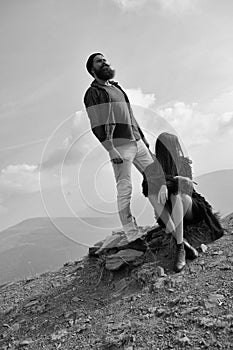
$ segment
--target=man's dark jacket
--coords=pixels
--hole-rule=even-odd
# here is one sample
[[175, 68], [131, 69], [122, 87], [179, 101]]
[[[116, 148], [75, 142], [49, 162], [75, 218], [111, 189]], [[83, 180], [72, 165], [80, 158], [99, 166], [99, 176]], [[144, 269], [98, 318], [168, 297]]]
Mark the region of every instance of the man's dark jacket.
[[[113, 113], [111, 113], [111, 103], [109, 95], [107, 91], [99, 84], [94, 80], [91, 85], [86, 92], [84, 98], [84, 102], [87, 112], [89, 118], [91, 123], [91, 127], [94, 134], [107, 150], [110, 150], [112, 147], [111, 139], [125, 139], [132, 140], [132, 126], [124, 123], [118, 123], [115, 121]], [[120, 90], [123, 94], [128, 107], [131, 120], [132, 123], [137, 127], [139, 132], [142, 139], [144, 139], [144, 135], [135, 118], [127, 95], [117, 82], [110, 81], [111, 84]]]

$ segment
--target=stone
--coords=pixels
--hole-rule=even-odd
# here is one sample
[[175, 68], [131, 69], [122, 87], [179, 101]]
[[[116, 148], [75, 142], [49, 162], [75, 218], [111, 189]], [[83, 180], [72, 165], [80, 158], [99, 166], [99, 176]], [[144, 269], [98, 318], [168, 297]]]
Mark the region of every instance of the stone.
[[60, 331], [51, 334], [51, 338], [54, 342], [55, 341], [59, 340], [67, 335], [67, 330], [65, 329], [61, 330], [58, 330]]
[[124, 249], [126, 250], [122, 250], [115, 254], [107, 256], [106, 259], [105, 265], [106, 269], [112, 271], [117, 270], [122, 266], [134, 261], [143, 255], [145, 253], [136, 250], [130, 249]]
[[19, 323], [15, 323], [11, 326], [11, 330], [15, 332], [17, 332], [20, 328], [20, 324]]
[[189, 270], [190, 273], [192, 274], [200, 272], [200, 270], [203, 268], [199, 265], [190, 265]]
[[224, 297], [223, 295], [219, 294], [210, 294], [207, 300], [204, 300], [204, 305], [206, 309], [210, 309], [221, 305], [223, 303]]
[[221, 256], [223, 257], [220, 257], [212, 262], [208, 263], [207, 267], [209, 268], [213, 268], [218, 266], [221, 267], [221, 264], [226, 261], [226, 257], [225, 256]]
[[74, 302], [79, 302], [84, 300], [78, 297], [73, 297], [72, 300]]
[[26, 339], [22, 341], [17, 345], [20, 347], [24, 347], [29, 345], [33, 343], [33, 341], [30, 337], [29, 339]]
[[153, 285], [153, 290], [155, 290], [163, 288], [165, 284], [165, 279], [163, 278], [159, 278]]
[[204, 253], [206, 253], [206, 252], [208, 248], [205, 244], [201, 244], [200, 246], [200, 250]]
[[223, 253], [223, 251], [215, 251], [210, 254], [212, 255], [222, 255]]
[[159, 266], [158, 265], [156, 269], [158, 277], [162, 277], [166, 276], [165, 272], [163, 268]]
[[179, 342], [183, 344], [190, 344], [191, 343], [189, 338], [185, 335], [185, 336], [182, 337], [178, 339]]
[[38, 300], [34, 300], [30, 302], [25, 305], [25, 308], [28, 308], [38, 304], [40, 302]]
[[115, 289], [118, 293], [119, 292], [123, 290], [128, 286], [128, 282], [126, 278], [124, 278], [119, 281], [115, 283], [114, 282]]
[[89, 250], [89, 256], [92, 257], [96, 256], [98, 254], [96, 254], [99, 249], [99, 247], [90, 247]]
[[105, 250], [110, 249], [117, 247], [120, 242], [124, 237], [123, 236], [119, 234], [117, 234], [113, 235], [107, 236], [102, 245], [97, 251], [96, 254], [99, 254]]
[[198, 263], [199, 265], [204, 266], [205, 265], [205, 261], [204, 260], [200, 260]]

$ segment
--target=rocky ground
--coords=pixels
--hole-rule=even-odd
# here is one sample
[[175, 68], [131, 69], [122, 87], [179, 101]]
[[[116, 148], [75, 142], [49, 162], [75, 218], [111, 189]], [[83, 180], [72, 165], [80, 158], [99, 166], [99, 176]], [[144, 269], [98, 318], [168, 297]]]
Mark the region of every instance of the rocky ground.
[[196, 260], [188, 262], [185, 270], [178, 274], [173, 273], [170, 250], [147, 249], [144, 253], [144, 259], [140, 258], [132, 263], [126, 261], [125, 265], [117, 270], [106, 269], [104, 255], [87, 257], [81, 261], [68, 263], [57, 272], [46, 273], [34, 278], [6, 285], [0, 286], [0, 349], [21, 349], [36, 350], [45, 349], [84, 350], [95, 349], [106, 350], [123, 349], [127, 350], [166, 349], [233, 349], [233, 214], [223, 219], [223, 224], [226, 229], [224, 236], [213, 242], [199, 247], [199, 256]]

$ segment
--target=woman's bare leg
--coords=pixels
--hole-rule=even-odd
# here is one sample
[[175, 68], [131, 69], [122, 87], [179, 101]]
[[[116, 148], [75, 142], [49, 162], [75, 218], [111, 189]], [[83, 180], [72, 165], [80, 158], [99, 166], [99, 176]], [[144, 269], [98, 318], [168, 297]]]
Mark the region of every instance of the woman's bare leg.
[[154, 209], [156, 219], [160, 218], [163, 222], [166, 228], [166, 231], [172, 233], [175, 231], [175, 226], [170, 214], [166, 208], [162, 204], [158, 203], [158, 197], [155, 195], [148, 195], [148, 198], [150, 202]]
[[178, 195], [171, 195], [170, 200], [171, 198], [172, 206], [172, 211], [171, 215], [173, 222], [175, 226], [175, 236], [177, 243], [177, 244], [181, 244], [183, 241], [183, 223], [184, 211], [182, 199], [180, 194], [176, 194]]
[[183, 213], [184, 217], [188, 217], [186, 218], [190, 219], [192, 218], [192, 198], [187, 194], [181, 194], [181, 196], [183, 204]]

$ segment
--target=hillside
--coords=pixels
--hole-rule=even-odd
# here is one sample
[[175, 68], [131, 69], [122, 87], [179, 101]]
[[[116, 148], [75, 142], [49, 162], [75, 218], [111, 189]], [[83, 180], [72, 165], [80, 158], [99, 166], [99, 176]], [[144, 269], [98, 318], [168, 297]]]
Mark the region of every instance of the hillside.
[[75, 243], [64, 235], [48, 218], [32, 218], [24, 221], [14, 226], [0, 232], [0, 284], [7, 282], [34, 276], [37, 274], [50, 270], [54, 270], [58, 268], [64, 263], [81, 257], [88, 251], [86, 246]]
[[[100, 259], [87, 257], [80, 261], [66, 264], [59, 271], [46, 273], [34, 278], [0, 287], [0, 348], [4, 350], [8, 349], [49, 350], [55, 349], [68, 350], [74, 349], [85, 350], [94, 349], [98, 350], [117, 349], [131, 350], [168, 349], [232, 349], [233, 339], [233, 311], [232, 286], [233, 254], [232, 250], [233, 238], [233, 213], [221, 221], [226, 229], [224, 236], [206, 246], [207, 250], [202, 248], [197, 259], [188, 263], [184, 271], [178, 274], [173, 273], [168, 263], [170, 254], [151, 255], [151, 261], [145, 264], [109, 273], [104, 270]], [[164, 274], [162, 268], [166, 269]]]

